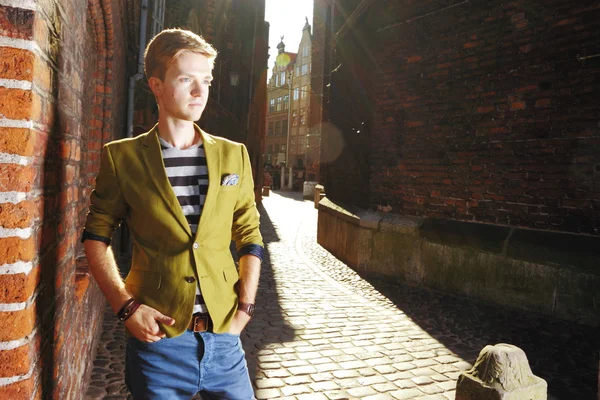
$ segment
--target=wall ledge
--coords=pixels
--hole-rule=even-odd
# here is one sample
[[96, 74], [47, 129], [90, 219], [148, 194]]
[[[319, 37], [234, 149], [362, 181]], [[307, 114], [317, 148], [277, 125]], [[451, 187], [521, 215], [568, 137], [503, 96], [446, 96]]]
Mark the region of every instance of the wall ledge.
[[515, 307], [581, 323], [594, 325], [600, 323], [599, 297], [597, 291], [600, 281], [600, 237], [561, 232], [544, 231], [464, 221], [447, 220], [391, 214], [361, 209], [325, 198], [319, 202], [318, 243], [338, 258], [366, 276], [374, 276], [398, 282], [406, 282], [498, 304]]

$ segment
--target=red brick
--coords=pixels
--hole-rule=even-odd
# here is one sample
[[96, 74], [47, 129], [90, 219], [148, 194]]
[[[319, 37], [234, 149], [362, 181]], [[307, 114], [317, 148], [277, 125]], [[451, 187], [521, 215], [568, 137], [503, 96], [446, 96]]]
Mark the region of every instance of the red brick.
[[0, 6], [0, 36], [4, 36], [12, 38], [30, 40], [33, 36], [33, 27], [35, 14], [34, 11], [25, 9], [4, 6]]
[[31, 115], [31, 111], [33, 107], [33, 98], [31, 90], [12, 89], [3, 87], [0, 87], [0, 112], [5, 118], [21, 120], [22, 119], [29, 119]]
[[27, 156], [32, 156], [34, 153], [34, 149], [36, 141], [36, 136], [35, 132], [29, 129], [0, 127], [0, 152], [5, 153]]
[[32, 185], [36, 174], [33, 166], [25, 166], [13, 164], [0, 164], [0, 192], [14, 191], [21, 192], [28, 192], [32, 189]]
[[40, 277], [40, 267], [35, 267], [27, 274], [22, 273], [16, 274], [6, 274], [0, 275], [0, 303], [18, 303], [27, 301], [34, 293], [39, 283]]
[[10, 312], [0, 312], [0, 341], [8, 341], [20, 339], [30, 334], [35, 326], [36, 316], [35, 308], [35, 303], [25, 310]]
[[492, 112], [496, 110], [496, 107], [494, 106], [487, 106], [485, 107], [478, 107], [477, 109], [477, 113], [488, 113]]
[[551, 99], [549, 98], [545, 98], [543, 99], [538, 99], [535, 104], [535, 107], [540, 108], [548, 107], [551, 103]]
[[515, 102], [511, 104], [510, 109], [513, 110], [524, 110], [526, 107], [526, 103], [522, 101], [518, 102]]
[[[0, 386], [0, 398], [9, 400], [31, 399], [32, 395], [36, 390], [36, 378], [33, 376], [29, 378], [15, 383], [10, 384], [6, 386]], [[39, 384], [37, 398], [41, 398], [42, 393], [41, 388]]]
[[0, 203], [0, 226], [8, 229], [23, 228], [31, 227], [33, 218], [37, 217], [36, 212], [37, 210], [35, 204], [31, 201], [24, 201], [17, 204], [7, 203]]
[[35, 254], [35, 242], [33, 238], [23, 239], [16, 237], [9, 237], [5, 238], [0, 238], [0, 265], [5, 264], [14, 263], [18, 261], [31, 261]]
[[32, 51], [8, 47], [0, 47], [0, 78], [30, 81], [33, 79], [34, 63], [35, 56]]
[[26, 345], [10, 350], [0, 350], [0, 378], [12, 377], [14, 376], [27, 374], [30, 368], [32, 361], [30, 351], [31, 350], [29, 345]]

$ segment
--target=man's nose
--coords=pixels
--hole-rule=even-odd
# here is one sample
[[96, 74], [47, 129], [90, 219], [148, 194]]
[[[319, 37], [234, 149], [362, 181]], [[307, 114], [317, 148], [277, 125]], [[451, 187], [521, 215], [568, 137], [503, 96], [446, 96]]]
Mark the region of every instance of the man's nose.
[[196, 81], [193, 86], [191, 94], [194, 96], [198, 97], [202, 95], [204, 90], [203, 87], [203, 85], [199, 82]]

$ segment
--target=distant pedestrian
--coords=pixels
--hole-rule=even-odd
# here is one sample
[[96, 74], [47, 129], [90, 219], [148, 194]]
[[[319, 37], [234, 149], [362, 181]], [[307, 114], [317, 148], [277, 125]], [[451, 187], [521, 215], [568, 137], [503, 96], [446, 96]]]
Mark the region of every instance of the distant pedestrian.
[[[245, 146], [204, 132], [193, 123], [200, 118], [208, 100], [216, 50], [201, 37], [187, 30], [170, 29], [159, 33], [148, 45], [145, 55], [145, 70], [149, 85], [158, 103], [158, 122], [153, 129], [134, 138], [108, 143], [103, 149], [101, 163], [82, 239], [92, 274], [108, 300], [111, 307], [127, 328], [126, 381], [134, 399], [189, 399], [200, 391], [205, 399], [254, 399], [254, 394], [239, 336], [253, 314], [263, 251], [258, 212], [255, 206], [251, 164]], [[132, 267], [124, 283], [121, 279], [110, 246], [110, 238], [123, 219], [127, 221], [133, 240]], [[229, 244], [234, 239], [239, 257], [239, 275], [230, 252]]]

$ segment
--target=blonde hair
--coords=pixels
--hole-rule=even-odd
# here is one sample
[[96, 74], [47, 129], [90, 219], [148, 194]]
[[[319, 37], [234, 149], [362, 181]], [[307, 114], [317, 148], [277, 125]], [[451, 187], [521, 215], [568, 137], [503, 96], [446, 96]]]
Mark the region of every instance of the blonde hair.
[[207, 57], [210, 63], [211, 69], [214, 67], [214, 63], [218, 53], [216, 49], [201, 36], [191, 31], [176, 28], [178, 29], [166, 29], [157, 34], [147, 45], [144, 56], [144, 70], [147, 78], [156, 77], [163, 80], [168, 65], [182, 53], [188, 51], [202, 54]]

